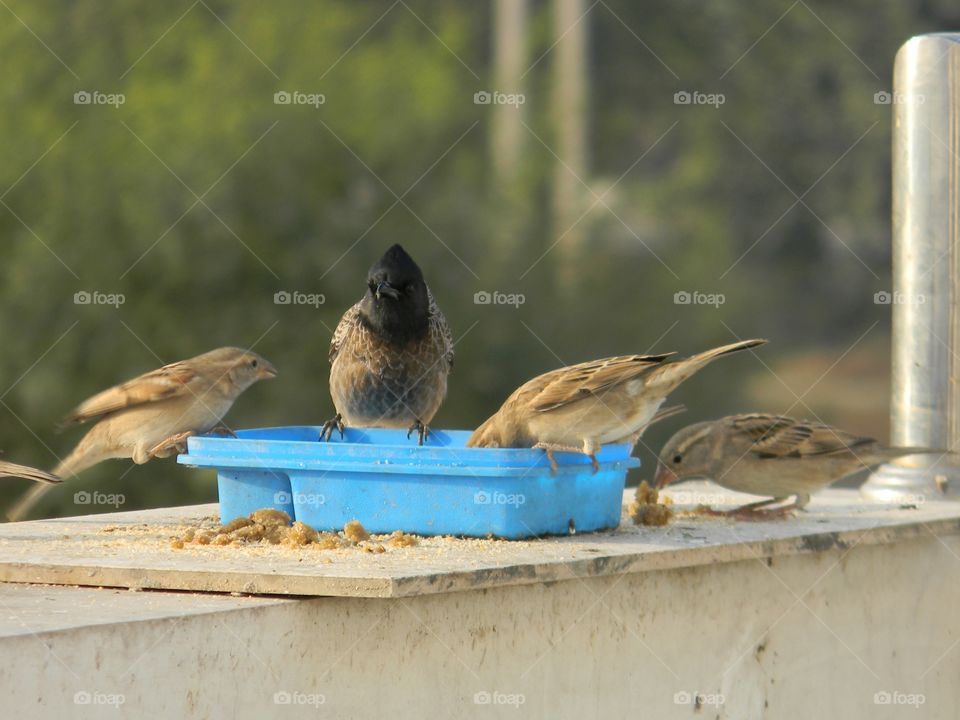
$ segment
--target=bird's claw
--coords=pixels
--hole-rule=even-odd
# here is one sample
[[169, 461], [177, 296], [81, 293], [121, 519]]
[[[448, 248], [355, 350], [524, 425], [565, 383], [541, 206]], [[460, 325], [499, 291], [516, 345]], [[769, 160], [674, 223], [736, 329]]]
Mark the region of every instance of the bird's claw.
[[554, 476], [558, 473], [558, 464], [555, 458], [553, 451], [550, 449], [546, 449], [545, 452], [550, 465], [551, 471], [551, 475]]
[[187, 451], [187, 439], [195, 434], [192, 430], [176, 434], [162, 441], [148, 451], [148, 457], [161, 458], [165, 458], [175, 454], [185, 454]]
[[225, 436], [233, 438], [237, 438], [236, 433], [226, 426], [222, 424], [209, 431], [208, 434], [213, 435], [218, 435]]
[[418, 445], [422, 446], [429, 432], [428, 426], [427, 426], [418, 419], [408, 428], [407, 438], [409, 439], [414, 430], [418, 432]]
[[334, 417], [323, 424], [319, 437], [320, 441], [329, 441], [332, 436], [333, 431], [336, 430], [339, 432], [341, 439], [343, 439], [345, 426], [340, 413], [337, 413]]

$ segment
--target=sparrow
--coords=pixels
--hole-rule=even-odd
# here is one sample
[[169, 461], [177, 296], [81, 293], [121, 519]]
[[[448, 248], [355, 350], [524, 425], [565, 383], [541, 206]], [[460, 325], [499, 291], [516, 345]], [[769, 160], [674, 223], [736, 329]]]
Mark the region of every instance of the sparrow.
[[595, 472], [600, 468], [595, 455], [603, 444], [635, 442], [653, 420], [669, 393], [684, 381], [716, 358], [765, 344], [767, 340], [753, 339], [722, 346], [681, 360], [667, 362], [674, 354], [617, 356], [561, 368], [539, 376], [527, 382], [510, 395], [498, 411], [481, 425], [469, 438], [466, 447], [516, 448], [527, 447], [545, 450], [553, 472], [558, 468], [553, 452], [578, 452], [588, 456]]
[[32, 480], [39, 483], [50, 484], [57, 484], [62, 482], [62, 479], [56, 476], [38, 469], [5, 461], [0, 461], [0, 477], [17, 477]]
[[343, 315], [334, 333], [329, 351], [331, 396], [336, 410], [336, 416], [324, 424], [320, 439], [329, 439], [335, 428], [343, 435], [344, 426], [408, 429], [408, 436], [416, 430], [421, 446], [428, 431], [428, 426], [445, 397], [448, 377], [454, 360], [453, 340], [447, 323], [424, 280], [421, 270], [399, 244], [395, 244], [369, 269], [365, 295]]
[[[708, 479], [728, 489], [772, 498], [748, 504], [730, 511], [711, 511], [710, 514], [750, 517], [780, 515], [807, 506], [812, 494], [846, 476], [901, 456], [942, 451], [912, 447], [885, 447], [873, 438], [853, 434], [825, 424], [776, 415], [756, 414], [735, 415], [691, 425], [680, 430], [666, 443], [659, 456], [655, 484], [658, 489], [674, 483], [695, 479]], [[794, 503], [774, 509], [761, 509], [781, 502], [792, 496]]]
[[[223, 347], [186, 360], [169, 364], [104, 391], [84, 401], [61, 422], [61, 428], [93, 420], [97, 421], [69, 455], [52, 472], [59, 477], [73, 476], [106, 459], [131, 458], [135, 464], [142, 464], [155, 457], [162, 458], [185, 451], [187, 437], [208, 432], [216, 427], [241, 393], [259, 380], [273, 378], [278, 374], [272, 365], [256, 353], [232, 347]], [[22, 517], [51, 486], [41, 486], [31, 491], [7, 515], [12, 520]]]

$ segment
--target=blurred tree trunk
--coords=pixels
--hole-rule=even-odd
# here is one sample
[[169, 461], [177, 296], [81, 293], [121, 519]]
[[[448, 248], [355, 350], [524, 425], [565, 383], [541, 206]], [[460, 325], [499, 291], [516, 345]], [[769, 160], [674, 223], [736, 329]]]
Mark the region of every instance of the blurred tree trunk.
[[[524, 150], [527, 144], [527, 132], [523, 125], [525, 114], [525, 97], [524, 104], [494, 104], [492, 108], [491, 147], [495, 201], [499, 209], [496, 233], [498, 252], [492, 255], [499, 262], [509, 262], [509, 258], [517, 251], [518, 240], [523, 236], [529, 206], [529, 193], [524, 191], [521, 174], [524, 163]], [[493, 68], [494, 85], [491, 91], [509, 94], [522, 94], [524, 87], [523, 76], [527, 70], [529, 61], [527, 35], [529, 0], [496, 0], [494, 7]]]
[[586, 207], [588, 172], [587, 126], [587, 54], [588, 22], [586, 0], [554, 0], [554, 35], [559, 39], [554, 50], [551, 98], [555, 137], [555, 151], [560, 159], [555, 163], [552, 205], [553, 242], [561, 238], [554, 251], [557, 255], [556, 263], [559, 285], [571, 291], [576, 290], [579, 264], [583, 257], [586, 234], [585, 220], [579, 220]]

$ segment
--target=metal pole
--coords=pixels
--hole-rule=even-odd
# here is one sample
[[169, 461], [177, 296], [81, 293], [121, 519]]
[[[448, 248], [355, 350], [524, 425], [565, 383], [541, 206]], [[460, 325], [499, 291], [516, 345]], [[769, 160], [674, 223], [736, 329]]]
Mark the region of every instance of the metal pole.
[[[893, 292], [880, 301], [890, 301], [892, 312], [892, 369], [891, 444], [960, 450], [960, 282], [960, 91], [960, 34], [933, 34], [914, 37], [901, 47], [895, 59], [893, 95], [878, 92], [877, 101], [893, 104]], [[955, 456], [914, 455], [876, 469], [862, 489], [865, 498], [894, 502], [910, 496], [934, 497], [943, 494], [960, 497], [960, 467]]]

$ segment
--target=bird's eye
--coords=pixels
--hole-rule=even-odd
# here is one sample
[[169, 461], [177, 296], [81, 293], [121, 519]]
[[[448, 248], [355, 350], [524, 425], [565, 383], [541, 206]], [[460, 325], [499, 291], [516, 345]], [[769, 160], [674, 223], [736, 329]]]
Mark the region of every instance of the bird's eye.
[[673, 461], [674, 464], [679, 464], [682, 460], [682, 455], [678, 454], [674, 456]]
[[253, 359], [250, 363], [251, 367], [253, 368], [257, 368], [258, 366], [258, 361], [255, 359]]

